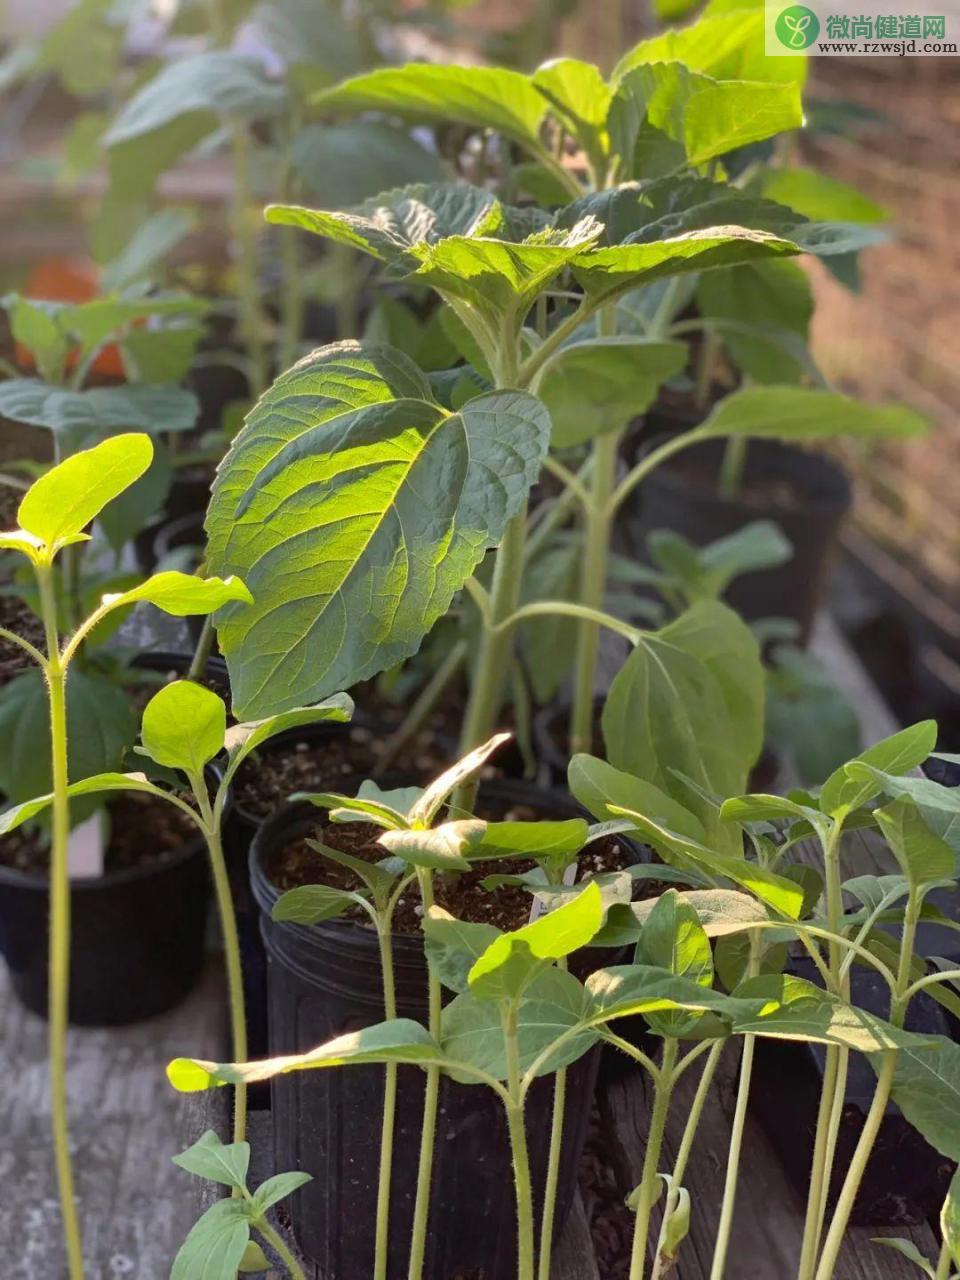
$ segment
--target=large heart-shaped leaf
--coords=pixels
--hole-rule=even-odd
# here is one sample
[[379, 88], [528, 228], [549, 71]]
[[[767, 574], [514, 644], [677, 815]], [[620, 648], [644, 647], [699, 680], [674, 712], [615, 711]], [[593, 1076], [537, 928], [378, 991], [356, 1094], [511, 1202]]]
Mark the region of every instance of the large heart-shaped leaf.
[[960, 1160], [960, 1046], [947, 1038], [937, 1037], [928, 1045], [911, 1044], [902, 1050], [898, 1058], [893, 1087], [893, 1097], [910, 1124], [940, 1153], [952, 1160]]
[[352, 78], [316, 96], [312, 104], [325, 112], [344, 111], [354, 113], [373, 110], [415, 121], [438, 123], [458, 122], [479, 129], [489, 129], [506, 135], [535, 151], [540, 147], [540, 128], [547, 110], [547, 101], [526, 75], [509, 69], [414, 63], [401, 67], [380, 69]]
[[595, 65], [570, 57], [552, 59], [541, 65], [533, 75], [533, 84], [549, 101], [555, 113], [589, 158], [597, 180], [602, 182], [609, 145], [607, 124], [612, 92]]
[[804, 85], [808, 61], [804, 55], [768, 57], [765, 52], [765, 9], [743, 6], [732, 11], [706, 12], [695, 22], [683, 28], [671, 29], [640, 43], [622, 57], [611, 78], [615, 84], [637, 66], [654, 63], [679, 62], [692, 69], [725, 80], [769, 81]]
[[611, 337], [573, 343], [559, 349], [544, 367], [537, 390], [550, 412], [553, 429], [552, 445], [557, 448], [575, 447], [601, 434], [623, 430], [632, 418], [646, 411], [655, 398], [661, 385], [684, 368], [688, 357], [687, 347], [677, 342], [663, 342], [625, 337]]
[[475, 398], [453, 415], [434, 402], [423, 375], [397, 351], [347, 343], [319, 350], [282, 376], [258, 403], [220, 468], [207, 516], [210, 570], [241, 575], [255, 599], [252, 607], [227, 607], [217, 618], [221, 646], [229, 665], [236, 708], [244, 718], [270, 714], [323, 698], [409, 656], [525, 500], [545, 454], [550, 430], [549, 417], [539, 400], [520, 392], [496, 392]]
[[805, 344], [813, 311], [813, 297], [807, 274], [794, 262], [781, 260], [748, 264], [705, 273], [698, 282], [697, 301], [702, 317], [734, 323], [718, 329], [726, 348], [740, 369], [756, 380], [765, 383], [785, 383], [798, 381], [810, 363], [809, 357], [802, 362], [793, 351], [794, 344]]

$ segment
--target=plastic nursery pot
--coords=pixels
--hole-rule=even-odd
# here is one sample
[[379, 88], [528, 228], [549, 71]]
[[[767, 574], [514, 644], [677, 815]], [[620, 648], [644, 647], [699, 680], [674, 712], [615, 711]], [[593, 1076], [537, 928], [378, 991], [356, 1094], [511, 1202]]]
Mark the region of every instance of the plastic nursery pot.
[[[249, 852], [251, 843], [268, 818], [244, 802], [241, 772], [239, 792], [235, 786], [235, 801], [224, 830], [224, 847], [229, 871], [241, 950], [250, 1057], [267, 1055], [267, 958], [260, 926], [260, 912], [251, 887]], [[335, 762], [337, 744], [347, 745], [354, 725], [320, 722], [284, 732], [269, 740], [258, 754], [258, 758], [272, 760], [305, 749], [310, 753], [329, 747]], [[332, 765], [330, 773], [311, 781], [307, 789], [320, 790], [325, 788], [353, 792], [368, 773], [354, 769], [344, 751], [339, 753], [345, 768]], [[287, 808], [285, 796], [277, 802], [277, 809]], [[292, 783], [290, 791], [304, 789], [298, 783]], [[252, 761], [246, 768], [256, 767]]]
[[726, 442], [712, 441], [690, 447], [651, 473], [640, 486], [638, 502], [634, 504], [630, 532], [637, 554], [645, 560], [648, 534], [661, 528], [678, 532], [700, 547], [733, 533], [752, 521], [763, 519], [777, 523], [794, 549], [791, 559], [777, 568], [744, 574], [732, 584], [725, 598], [747, 621], [776, 617], [796, 620], [805, 644], [824, 596], [840, 528], [852, 502], [851, 481], [834, 459], [769, 440], [750, 440], [739, 496], [723, 497], [716, 488]]
[[[197, 983], [204, 967], [210, 884], [206, 844], [198, 833], [167, 849], [159, 841], [147, 814], [143, 829], [137, 832], [144, 844], [154, 841], [154, 858], [147, 863], [71, 883], [70, 987], [68, 1017], [72, 1025], [101, 1026], [129, 1024], [162, 1013], [181, 1002]], [[47, 1016], [49, 885], [47, 876], [0, 866], [0, 947], [8, 963], [13, 991], [28, 1009], [41, 1016]], [[208, 768], [208, 780], [215, 786], [220, 775]]]
[[[806, 1197], [825, 1059], [825, 1045], [780, 1041], [759, 1037], [757, 1043], [750, 1104], [763, 1125], [785, 1170], [801, 1196]], [[889, 1104], [864, 1176], [851, 1221], [858, 1225], [885, 1227], [916, 1225], [938, 1216], [955, 1165], [935, 1151], [904, 1118], [894, 1103]], [[848, 1081], [827, 1211], [833, 1209], [875, 1091], [877, 1075], [863, 1055], [850, 1054]], [[889, 1011], [889, 992], [880, 974], [855, 968], [852, 972], [852, 1003], [885, 1018]], [[941, 1007], [921, 991], [911, 1003], [906, 1026], [917, 1033], [948, 1035], [948, 1021]], [[813, 982], [818, 978], [812, 962], [802, 958], [790, 970]]]
[[[271, 1081], [276, 1168], [307, 1170], [314, 1179], [288, 1202], [297, 1242], [327, 1280], [356, 1280], [373, 1272], [384, 1080], [383, 1067], [351, 1067], [340, 1070], [291, 1073]], [[345, 919], [308, 928], [272, 922], [270, 912], [280, 893], [266, 876], [263, 865], [272, 852], [316, 829], [317, 810], [294, 804], [265, 823], [253, 841], [250, 858], [252, 887], [263, 912], [262, 927], [267, 950], [271, 1054], [299, 1052], [343, 1033], [376, 1023], [384, 1017], [378, 944], [372, 929]], [[504, 1110], [494, 1094], [482, 1086], [462, 1086], [444, 1078], [441, 1083], [425, 1272], [438, 1280], [461, 1276], [487, 1280], [513, 1280], [516, 1274], [516, 1224], [513, 1180]], [[421, 1070], [400, 1066], [393, 1164], [388, 1275], [406, 1275], [418, 1160], [424, 1084]], [[556, 1216], [558, 1234], [572, 1202], [598, 1066], [598, 1051], [594, 1049], [570, 1068]], [[399, 1016], [427, 1022], [427, 971], [420, 937], [396, 934], [392, 942]], [[548, 1151], [553, 1092], [551, 1080], [538, 1080], [528, 1094], [527, 1127], [536, 1210], [539, 1214]], [[549, 817], [575, 816], [579, 811], [570, 798], [501, 782], [485, 789], [486, 796], [518, 800]], [[612, 951], [597, 951], [587, 969], [620, 960]]]

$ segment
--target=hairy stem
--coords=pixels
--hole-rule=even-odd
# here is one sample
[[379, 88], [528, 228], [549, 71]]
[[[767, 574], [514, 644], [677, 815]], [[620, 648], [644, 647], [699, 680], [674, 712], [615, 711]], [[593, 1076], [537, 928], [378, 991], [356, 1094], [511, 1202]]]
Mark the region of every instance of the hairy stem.
[[730, 500], [735, 499], [741, 487], [747, 456], [748, 438], [744, 436], [731, 436], [726, 442], [718, 480], [718, 489], [721, 496]]
[[[411, 1252], [407, 1280], [421, 1280], [426, 1246], [440, 1078], [439, 1067], [429, 1066], [426, 1070], [426, 1080], [414, 1215], [411, 1231]], [[431, 969], [428, 975], [429, 1032], [439, 1040], [441, 1011], [441, 988]], [[417, 877], [425, 918], [434, 900], [431, 871], [418, 868]]]
[[57, 622], [57, 610], [51, 565], [47, 564], [36, 568], [48, 657], [44, 668], [47, 687], [51, 735], [51, 766], [53, 791], [50, 881], [50, 907], [48, 973], [49, 1064], [52, 1134], [63, 1230], [70, 1280], [82, 1280], [84, 1267], [69, 1145], [66, 1063], [69, 992], [70, 920], [70, 890], [68, 856], [70, 821], [69, 817], [66, 688], [67, 668], [61, 659]]
[[212, 614], [208, 614], [205, 618], [199, 639], [193, 654], [186, 678], [192, 681], [201, 681], [204, 675], [207, 663], [211, 654], [215, 635], [215, 631]]
[[656, 1196], [660, 1153], [664, 1137], [674, 1081], [673, 1072], [677, 1054], [677, 1041], [668, 1037], [664, 1041], [662, 1065], [654, 1080], [655, 1096], [641, 1179], [632, 1247], [629, 1280], [643, 1280], [646, 1268], [646, 1255], [651, 1213]]
[[710, 1280], [723, 1280], [731, 1234], [745, 1123], [751, 1083], [756, 1037], [748, 1034], [744, 1040], [737, 1097], [729, 1150], [721, 1211], [710, 1276]]
[[942, 1245], [935, 1274], [934, 1280], [950, 1280], [952, 1260], [951, 1251], [946, 1241]]
[[256, 1228], [281, 1260], [287, 1269], [290, 1280], [306, 1280], [304, 1273], [298, 1262], [278, 1231], [275, 1230], [264, 1216], [255, 1221]]

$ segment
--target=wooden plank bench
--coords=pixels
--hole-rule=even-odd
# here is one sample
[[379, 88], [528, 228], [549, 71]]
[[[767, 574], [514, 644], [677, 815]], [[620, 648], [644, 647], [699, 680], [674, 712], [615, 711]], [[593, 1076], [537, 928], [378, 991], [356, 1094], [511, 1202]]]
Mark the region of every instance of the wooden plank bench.
[[[166, 1085], [162, 1069], [169, 1058], [183, 1051], [216, 1058], [226, 1045], [225, 1004], [215, 965], [187, 1003], [166, 1016], [128, 1029], [71, 1032], [72, 1131], [90, 1280], [164, 1280], [176, 1249], [197, 1213], [217, 1195], [171, 1165], [169, 1158], [210, 1127], [226, 1133], [227, 1090], [191, 1099], [177, 1098]], [[59, 1280], [64, 1273], [47, 1128], [45, 1024], [23, 1011], [7, 992], [5, 971], [0, 977], [0, 1068], [9, 1084], [0, 1098], [0, 1130], [7, 1138], [0, 1148], [0, 1241], [7, 1243], [4, 1280]], [[727, 1280], [790, 1280], [799, 1250], [802, 1207], [760, 1124], [750, 1117], [747, 1126]], [[685, 1180], [693, 1199], [693, 1225], [674, 1274], [680, 1280], [707, 1280], [729, 1139], [737, 1064], [736, 1045], [725, 1054], [712, 1105], [707, 1107]], [[598, 1099], [600, 1138], [623, 1194], [639, 1181], [649, 1108], [644, 1077], [639, 1073], [613, 1073], [602, 1083]], [[884, 736], [898, 727], [833, 625], [822, 620], [813, 645], [859, 710], [867, 743]], [[837, 1273], [837, 1280], [915, 1280], [918, 1271], [899, 1255], [869, 1243], [872, 1231], [851, 1230]], [[616, 1280], [598, 1268], [584, 1202], [578, 1197], [554, 1261], [553, 1280]], [[272, 1173], [269, 1111], [251, 1117], [252, 1183]], [[845, 854], [850, 873], [890, 869], [878, 845], [855, 834]], [[665, 1141], [665, 1167], [673, 1157], [699, 1069], [695, 1068], [679, 1087]], [[925, 1226], [906, 1232], [926, 1254], [934, 1252], [934, 1233]], [[310, 1280], [323, 1280], [311, 1269]]]

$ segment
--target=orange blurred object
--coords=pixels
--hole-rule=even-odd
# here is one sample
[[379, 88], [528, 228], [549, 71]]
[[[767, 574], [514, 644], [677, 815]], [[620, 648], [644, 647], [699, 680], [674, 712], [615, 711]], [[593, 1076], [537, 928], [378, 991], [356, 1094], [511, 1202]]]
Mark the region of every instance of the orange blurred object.
[[[33, 267], [26, 281], [23, 292], [24, 297], [37, 300], [73, 303], [87, 302], [100, 295], [97, 267], [89, 260], [83, 258], [51, 256], [42, 260]], [[125, 371], [121, 353], [117, 344], [109, 344], [100, 351], [91, 365], [90, 374], [112, 379], [125, 380]], [[26, 370], [35, 369], [35, 364], [32, 355], [22, 344], [16, 343], [16, 358], [20, 367]], [[67, 368], [75, 367], [79, 358], [76, 350], [67, 355]]]

